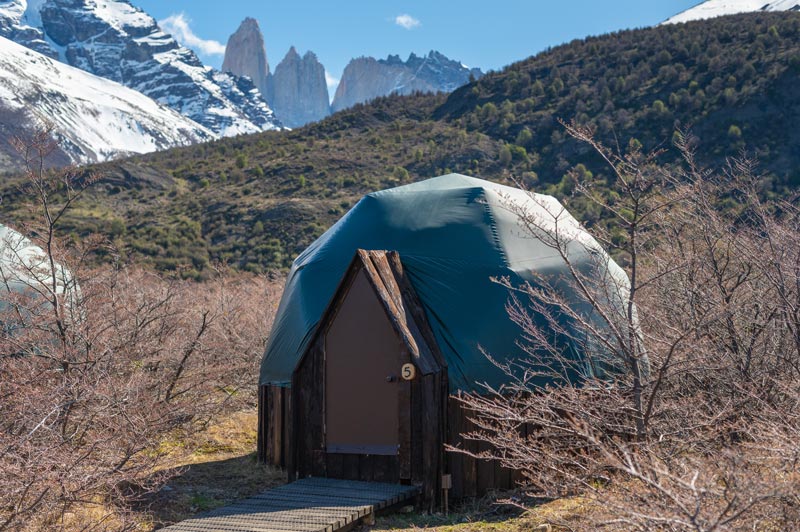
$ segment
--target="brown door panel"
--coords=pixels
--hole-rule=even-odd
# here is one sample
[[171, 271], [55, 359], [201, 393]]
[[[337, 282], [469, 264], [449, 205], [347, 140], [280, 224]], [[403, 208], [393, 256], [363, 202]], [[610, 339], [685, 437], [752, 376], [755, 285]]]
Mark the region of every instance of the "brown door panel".
[[397, 455], [401, 446], [399, 430], [400, 393], [404, 383], [400, 376], [405, 350], [364, 272], [360, 271], [356, 276], [325, 337], [325, 388], [326, 448], [328, 453], [368, 454], [375, 455]]

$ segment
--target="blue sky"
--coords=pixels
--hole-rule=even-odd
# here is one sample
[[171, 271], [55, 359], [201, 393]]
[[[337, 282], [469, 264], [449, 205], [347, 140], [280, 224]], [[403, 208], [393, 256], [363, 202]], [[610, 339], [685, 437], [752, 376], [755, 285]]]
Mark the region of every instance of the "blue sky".
[[246, 15], [257, 19], [264, 34], [271, 70], [281, 60], [292, 44], [301, 52], [314, 51], [333, 79], [339, 78], [350, 58], [365, 55], [384, 58], [389, 54], [398, 54], [405, 59], [411, 51], [420, 55], [434, 49], [469, 66], [495, 70], [547, 48], [581, 37], [601, 34], [620, 29], [653, 25], [700, 2], [696, 0], [543, 0], [487, 1], [467, 0], [448, 2], [433, 0], [390, 1], [386, 0], [333, 1], [301, 0], [130, 0], [167, 26], [181, 40], [196, 51], [205, 63], [217, 67], [221, 65], [225, 42]]

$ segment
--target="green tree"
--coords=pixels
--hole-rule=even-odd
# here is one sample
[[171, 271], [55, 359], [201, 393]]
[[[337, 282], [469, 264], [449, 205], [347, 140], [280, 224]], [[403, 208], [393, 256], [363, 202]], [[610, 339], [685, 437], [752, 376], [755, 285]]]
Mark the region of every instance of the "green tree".
[[498, 158], [499, 163], [504, 167], [510, 166], [513, 157], [509, 145], [505, 145], [500, 148]]
[[520, 131], [516, 138], [515, 143], [516, 144], [523, 147], [528, 148], [533, 140], [533, 136], [530, 130], [526, 127]]
[[404, 168], [400, 166], [396, 166], [393, 171], [393, 176], [394, 180], [401, 182], [405, 182], [409, 179], [409, 175], [408, 171]]

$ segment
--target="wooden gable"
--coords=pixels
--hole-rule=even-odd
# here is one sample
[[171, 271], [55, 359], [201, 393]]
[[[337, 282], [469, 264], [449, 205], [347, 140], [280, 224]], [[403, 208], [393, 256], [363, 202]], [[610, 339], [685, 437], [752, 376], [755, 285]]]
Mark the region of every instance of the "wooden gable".
[[[401, 262], [399, 254], [394, 251], [358, 249], [315, 330], [311, 345], [331, 324], [348, 293], [359, 272], [363, 272], [366, 276], [394, 329], [409, 351], [418, 370], [424, 374], [430, 374], [446, 367], [446, 362], [439, 349], [423, 308]], [[303, 362], [301, 357], [298, 366]]]
[[[291, 451], [286, 459], [290, 479], [314, 476], [417, 484], [423, 489], [424, 499], [432, 504], [437, 498], [444, 461], [444, 443], [447, 409], [447, 370], [422, 306], [404, 270], [398, 254], [394, 252], [358, 250], [344, 275], [293, 374], [291, 392]], [[398, 401], [371, 415], [364, 415], [361, 407], [358, 422], [377, 427], [379, 415], [396, 415], [397, 439], [394, 445], [375, 445], [391, 442], [356, 441], [363, 431], [342, 432], [340, 424], [336, 432], [338, 441], [328, 440], [327, 421], [339, 423], [339, 418], [327, 418], [328, 401], [338, 401], [339, 395], [331, 396], [326, 388], [342, 393], [340, 381], [328, 381], [329, 377], [349, 380], [346, 386], [357, 386], [364, 382], [341, 373], [339, 367], [328, 366], [328, 359], [335, 360], [334, 346], [327, 344], [329, 332], [336, 327], [339, 313], [349, 314], [350, 325], [338, 328], [333, 336], [340, 338], [343, 330], [358, 341], [357, 327], [352, 326], [352, 307], [358, 301], [363, 301], [365, 327], [389, 328], [394, 333], [388, 337], [383, 334], [385, 350], [374, 350], [375, 357], [390, 356], [389, 364], [398, 375], [403, 362], [411, 362], [416, 370], [414, 379], [395, 381]], [[364, 368], [363, 376], [374, 379], [371, 368]], [[331, 412], [341, 411], [341, 404], [330, 403]], [[363, 361], [365, 354], [354, 348], [353, 355]], [[354, 373], [363, 371], [345, 361]], [[383, 314], [376, 323], [375, 312]], [[383, 382], [384, 374], [377, 373]]]

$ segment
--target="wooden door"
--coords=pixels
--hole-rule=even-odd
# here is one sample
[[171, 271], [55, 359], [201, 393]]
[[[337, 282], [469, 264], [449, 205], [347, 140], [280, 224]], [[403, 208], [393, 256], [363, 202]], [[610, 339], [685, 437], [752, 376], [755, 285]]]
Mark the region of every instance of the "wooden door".
[[358, 272], [325, 336], [324, 352], [325, 362], [325, 433], [326, 453], [333, 453], [388, 456], [399, 456], [401, 447], [399, 415], [403, 383], [400, 373], [405, 350], [371, 284], [362, 270]]

